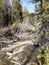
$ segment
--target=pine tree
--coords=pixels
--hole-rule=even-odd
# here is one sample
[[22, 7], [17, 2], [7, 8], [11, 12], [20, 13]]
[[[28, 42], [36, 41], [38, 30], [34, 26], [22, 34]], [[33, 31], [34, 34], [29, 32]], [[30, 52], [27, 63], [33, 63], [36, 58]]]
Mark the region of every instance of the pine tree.
[[0, 7], [2, 7], [4, 0], [0, 0]]
[[20, 0], [14, 0], [12, 1], [13, 11], [13, 19], [14, 21], [19, 20], [21, 20], [21, 22], [23, 18], [22, 13], [22, 8], [20, 2]]
[[3, 21], [3, 15], [2, 10], [3, 12], [3, 6], [4, 0], [0, 0], [0, 27], [2, 27]]
[[3, 14], [4, 20], [3, 18], [4, 22], [4, 25], [8, 26], [11, 22], [11, 6], [9, 2], [9, 0], [5, 0], [4, 2], [3, 9]]

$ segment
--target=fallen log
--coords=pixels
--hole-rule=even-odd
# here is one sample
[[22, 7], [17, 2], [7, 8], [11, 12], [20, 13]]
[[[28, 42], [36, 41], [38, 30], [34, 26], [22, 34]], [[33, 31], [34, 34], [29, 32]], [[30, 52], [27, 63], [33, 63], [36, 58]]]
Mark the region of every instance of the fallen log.
[[8, 27], [6, 27], [1, 30], [0, 31], [0, 37], [5, 36], [14, 36], [10, 28]]
[[5, 35], [6, 32], [10, 30], [8, 29], [10, 28], [6, 27], [1, 30], [0, 31], [0, 37], [4, 35]]

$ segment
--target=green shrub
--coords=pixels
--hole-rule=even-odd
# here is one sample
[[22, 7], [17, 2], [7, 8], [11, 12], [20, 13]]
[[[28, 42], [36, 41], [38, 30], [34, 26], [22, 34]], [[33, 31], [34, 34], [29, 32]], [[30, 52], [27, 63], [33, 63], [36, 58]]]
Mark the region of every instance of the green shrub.
[[49, 65], [49, 49], [47, 45], [45, 48], [46, 49], [41, 49], [39, 54], [38, 57], [37, 57], [41, 64], [42, 65]]

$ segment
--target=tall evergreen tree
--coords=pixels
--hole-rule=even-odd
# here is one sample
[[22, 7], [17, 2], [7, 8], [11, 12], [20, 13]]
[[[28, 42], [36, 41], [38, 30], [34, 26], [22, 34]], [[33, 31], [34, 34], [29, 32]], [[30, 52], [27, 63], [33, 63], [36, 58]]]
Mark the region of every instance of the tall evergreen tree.
[[9, 0], [5, 0], [4, 2], [3, 9], [3, 15], [4, 19], [4, 23], [7, 27], [11, 22], [11, 6], [9, 2]]
[[0, 0], [0, 8], [3, 4], [4, 0]]
[[22, 12], [22, 8], [20, 2], [20, 0], [12, 0], [13, 12], [13, 17], [14, 21], [19, 20], [23, 21], [21, 20], [23, 19]]
[[0, 0], [0, 26], [2, 26], [3, 22], [3, 15], [2, 10], [3, 12], [3, 6], [4, 0]]

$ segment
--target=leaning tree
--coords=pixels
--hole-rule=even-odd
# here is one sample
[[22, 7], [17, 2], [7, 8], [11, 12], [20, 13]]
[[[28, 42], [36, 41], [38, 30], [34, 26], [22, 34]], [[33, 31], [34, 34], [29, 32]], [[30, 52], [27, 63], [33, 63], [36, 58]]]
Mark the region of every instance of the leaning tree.
[[[42, 40], [41, 44], [45, 44], [46, 42], [46, 36], [45, 38], [46, 32], [46, 24], [44, 23], [48, 23], [45, 21], [48, 21], [42, 18], [42, 22], [41, 31], [39, 32], [41, 32], [42, 30], [43, 34], [40, 39], [41, 40]], [[30, 2], [35, 3], [41, 2], [40, 3], [41, 10], [39, 14], [40, 15], [42, 15], [44, 11], [43, 10], [43, 2], [47, 1], [49, 0], [30, 0]], [[38, 33], [40, 34], [42, 33], [40, 33]]]

